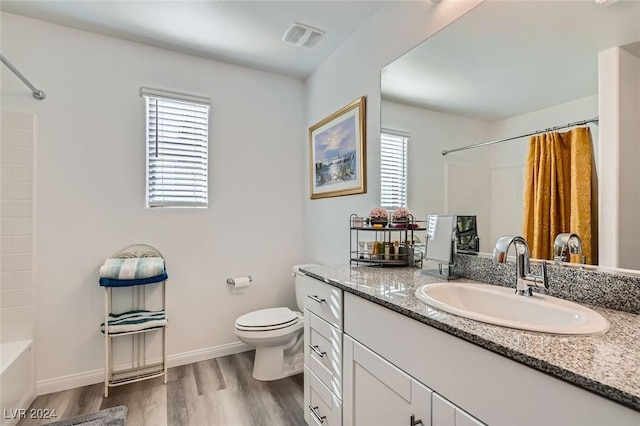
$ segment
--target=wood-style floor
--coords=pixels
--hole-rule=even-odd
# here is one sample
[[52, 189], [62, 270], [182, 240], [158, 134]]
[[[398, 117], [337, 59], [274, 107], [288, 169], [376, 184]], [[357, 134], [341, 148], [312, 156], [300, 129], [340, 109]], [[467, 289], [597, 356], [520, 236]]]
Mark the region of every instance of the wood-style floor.
[[[30, 408], [55, 410], [59, 420], [120, 405], [128, 406], [127, 426], [184, 426], [198, 425], [209, 426], [252, 426], [256, 425], [273, 426], [305, 426], [303, 415], [303, 378], [302, 374], [276, 381], [262, 382], [252, 379], [253, 351], [252, 351], [168, 369], [168, 384], [162, 384], [162, 377], [112, 388], [109, 397], [104, 399], [104, 387], [102, 383], [37, 397]], [[55, 420], [31, 420], [23, 419], [18, 426], [44, 425]]]

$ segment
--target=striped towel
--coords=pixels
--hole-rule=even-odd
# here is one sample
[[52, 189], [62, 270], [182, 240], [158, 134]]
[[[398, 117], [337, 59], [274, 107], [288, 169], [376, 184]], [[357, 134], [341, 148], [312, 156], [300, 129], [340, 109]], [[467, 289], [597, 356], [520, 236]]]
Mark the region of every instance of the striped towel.
[[[164, 327], [167, 325], [167, 319], [164, 310], [157, 311], [139, 310], [135, 310], [117, 314], [109, 314], [108, 324], [109, 330], [109, 334], [118, 334]], [[101, 325], [101, 330], [104, 334], [104, 322]]]
[[138, 279], [152, 277], [160, 275], [164, 272], [165, 268], [164, 261], [161, 257], [150, 257], [146, 258], [111, 259], [106, 259], [104, 264], [100, 267], [99, 276], [103, 278], [126, 280], [129, 279]]

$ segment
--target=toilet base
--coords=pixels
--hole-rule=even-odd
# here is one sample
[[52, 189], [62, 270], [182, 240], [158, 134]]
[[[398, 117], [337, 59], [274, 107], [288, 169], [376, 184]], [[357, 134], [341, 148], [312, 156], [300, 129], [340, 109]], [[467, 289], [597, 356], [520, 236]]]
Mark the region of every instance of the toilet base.
[[285, 355], [282, 347], [257, 347], [254, 361], [253, 376], [256, 380], [265, 381], [270, 381], [277, 380], [297, 374], [303, 373], [304, 358], [304, 354], [301, 350], [298, 354]]

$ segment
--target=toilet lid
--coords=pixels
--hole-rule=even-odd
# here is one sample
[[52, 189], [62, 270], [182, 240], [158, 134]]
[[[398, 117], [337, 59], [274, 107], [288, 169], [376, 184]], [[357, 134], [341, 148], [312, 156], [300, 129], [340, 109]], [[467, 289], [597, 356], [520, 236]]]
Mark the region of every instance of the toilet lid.
[[259, 310], [240, 316], [236, 321], [236, 325], [243, 328], [260, 329], [266, 329], [275, 327], [280, 328], [293, 324], [297, 321], [298, 315], [290, 309], [285, 307], [274, 308]]

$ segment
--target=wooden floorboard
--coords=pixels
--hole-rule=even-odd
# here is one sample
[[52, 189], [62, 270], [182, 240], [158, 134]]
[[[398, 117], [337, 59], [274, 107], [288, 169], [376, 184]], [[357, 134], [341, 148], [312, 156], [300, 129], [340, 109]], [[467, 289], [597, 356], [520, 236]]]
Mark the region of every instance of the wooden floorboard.
[[298, 375], [275, 381], [263, 382], [253, 379], [252, 374], [254, 352], [246, 352], [168, 369], [167, 384], [162, 384], [162, 377], [112, 388], [108, 398], [103, 398], [104, 387], [102, 383], [37, 397], [29, 409], [56, 410], [57, 418], [52, 420], [22, 419], [17, 426], [36, 426], [121, 405], [128, 406], [128, 426], [284, 426], [305, 426], [303, 415], [303, 376]]

